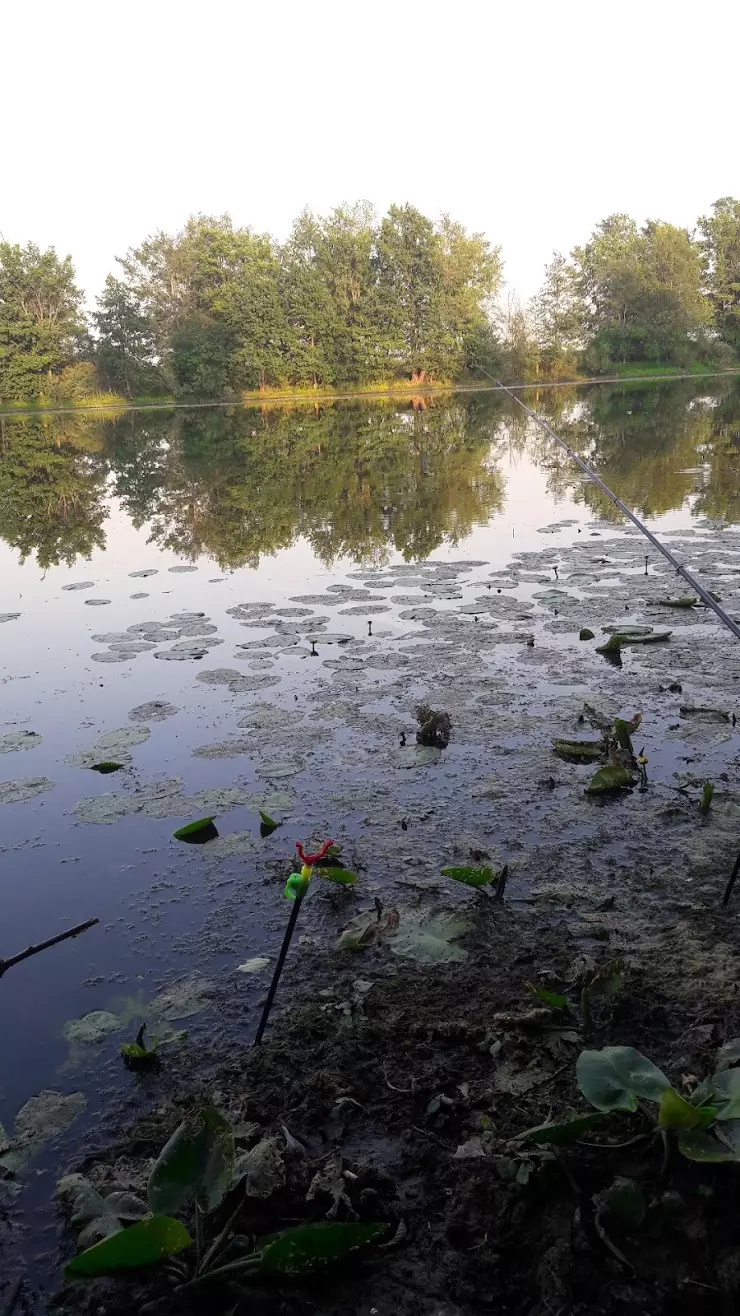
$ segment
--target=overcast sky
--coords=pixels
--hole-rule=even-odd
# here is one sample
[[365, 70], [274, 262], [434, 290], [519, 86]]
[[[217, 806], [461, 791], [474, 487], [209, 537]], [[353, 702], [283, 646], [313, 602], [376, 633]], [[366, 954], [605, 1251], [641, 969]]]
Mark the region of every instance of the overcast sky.
[[434, 218], [445, 211], [502, 246], [507, 285], [526, 297], [536, 290], [553, 249], [567, 250], [585, 238], [599, 219], [616, 210], [692, 226], [719, 196], [740, 194], [739, 108], [734, 62], [740, 36], [739, 0], [706, 0], [698, 6], [677, 0], [622, 0], [618, 6], [591, 0], [419, 0], [198, 0], [5, 1], [2, 10], [0, 230], [12, 242], [34, 241], [72, 255], [89, 298], [98, 291], [116, 256], [157, 228], [176, 230], [191, 212], [230, 213], [235, 221], [285, 238], [293, 218], [306, 204], [320, 213], [345, 200], [368, 199], [381, 211], [390, 203], [409, 201]]

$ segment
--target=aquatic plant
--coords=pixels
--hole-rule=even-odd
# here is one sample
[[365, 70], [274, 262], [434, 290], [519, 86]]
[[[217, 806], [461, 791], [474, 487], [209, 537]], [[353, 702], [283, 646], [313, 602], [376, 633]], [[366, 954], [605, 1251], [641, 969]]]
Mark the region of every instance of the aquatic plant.
[[330, 838], [316, 853], [306, 854], [301, 842], [296, 842], [296, 849], [302, 865], [300, 871], [291, 873], [286, 883], [285, 894], [288, 899], [294, 902], [284, 936], [275, 970], [260, 1020], [254, 1042], [255, 1046], [260, 1045], [278, 986], [303, 900], [308, 891], [314, 868], [318, 868], [321, 877], [341, 886], [351, 886], [357, 883], [358, 875], [343, 867], [339, 858], [340, 849]]
[[[113, 1193], [104, 1199], [83, 1176], [70, 1176], [59, 1188], [73, 1203], [75, 1223], [86, 1223], [88, 1237], [98, 1231], [105, 1236], [68, 1262], [64, 1272], [66, 1280], [94, 1278], [169, 1262], [169, 1273], [175, 1282], [190, 1286], [207, 1279], [270, 1272], [298, 1276], [344, 1258], [349, 1253], [381, 1237], [389, 1227], [384, 1223], [326, 1222], [299, 1225], [259, 1241], [245, 1256], [242, 1246], [232, 1253], [233, 1236], [239, 1216], [247, 1204], [244, 1175], [236, 1159], [233, 1131], [227, 1119], [213, 1106], [206, 1105], [186, 1117], [163, 1147], [149, 1175], [145, 1202], [132, 1194]], [[232, 1207], [225, 1221], [213, 1226], [214, 1238], [206, 1240], [206, 1231], [228, 1196]], [[193, 1209], [194, 1239], [177, 1215]], [[194, 1258], [173, 1260], [194, 1246]]]

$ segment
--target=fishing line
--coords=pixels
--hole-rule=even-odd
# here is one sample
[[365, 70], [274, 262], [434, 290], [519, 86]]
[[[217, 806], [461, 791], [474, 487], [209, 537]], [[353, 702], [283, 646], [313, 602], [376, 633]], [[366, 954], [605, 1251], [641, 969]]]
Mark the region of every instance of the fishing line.
[[581, 457], [556, 433], [547, 422], [518, 397], [515, 392], [493, 376], [483, 371], [496, 385], [501, 390], [507, 394], [578, 466], [585, 474], [638, 529], [683, 578], [701, 599], [705, 606], [713, 611], [721, 622], [740, 640], [740, 626], [732, 619], [721, 605], [695, 578], [688, 568], [682, 564], [668, 547], [661, 543], [655, 535], [604, 482], [586, 461]]

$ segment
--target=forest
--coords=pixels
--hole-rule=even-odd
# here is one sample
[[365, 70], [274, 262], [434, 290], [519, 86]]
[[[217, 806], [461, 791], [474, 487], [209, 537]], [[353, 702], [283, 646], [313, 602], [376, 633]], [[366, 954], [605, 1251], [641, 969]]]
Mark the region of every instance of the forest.
[[609, 216], [567, 256], [555, 252], [539, 292], [527, 305], [505, 294], [502, 249], [446, 216], [434, 223], [411, 205], [394, 206], [380, 219], [368, 203], [338, 207], [325, 218], [303, 211], [285, 243], [233, 224], [229, 217], [192, 216], [178, 234], [156, 233], [117, 259], [117, 273], [109, 275], [93, 310], [87, 310], [70, 255], [0, 241], [0, 399], [9, 403], [83, 403], [97, 397], [235, 400], [255, 390], [340, 391], [406, 383], [415, 386], [482, 380], [493, 374], [508, 381], [601, 375], [626, 367], [726, 368], [736, 364], [740, 347], [740, 201], [729, 197], [717, 201], [692, 232], [663, 221], [638, 222], [623, 214]]

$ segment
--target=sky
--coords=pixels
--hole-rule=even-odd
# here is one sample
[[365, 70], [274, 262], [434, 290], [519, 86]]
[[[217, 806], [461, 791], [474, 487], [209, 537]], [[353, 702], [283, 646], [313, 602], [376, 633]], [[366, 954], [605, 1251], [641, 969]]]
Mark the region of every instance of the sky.
[[554, 249], [568, 251], [611, 212], [663, 219], [691, 228], [721, 195], [740, 195], [739, 110], [731, 59], [740, 37], [738, 0], [707, 0], [699, 7], [677, 0], [622, 0], [618, 6], [573, 0], [423, 0], [261, 0], [93, 0], [4, 1], [2, 25], [0, 232], [11, 243], [33, 241], [73, 257], [80, 283], [91, 302], [118, 256], [156, 230], [177, 231], [190, 213], [230, 213], [235, 223], [284, 238], [304, 205], [322, 214], [343, 201], [370, 200], [381, 213], [393, 202], [414, 204], [433, 219], [445, 212], [502, 248], [507, 289], [525, 299], [537, 290]]

